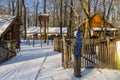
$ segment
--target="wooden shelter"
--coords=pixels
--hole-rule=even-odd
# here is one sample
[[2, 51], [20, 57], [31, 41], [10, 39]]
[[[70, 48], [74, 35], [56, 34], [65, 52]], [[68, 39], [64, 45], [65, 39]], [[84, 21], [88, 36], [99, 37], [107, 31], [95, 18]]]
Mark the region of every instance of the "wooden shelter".
[[49, 18], [49, 14], [47, 13], [40, 13], [39, 16], [40, 28], [40, 35], [41, 35], [40, 39], [41, 43], [41, 48], [42, 46], [42, 22], [44, 22], [44, 41], [45, 43], [48, 39], [48, 28]]
[[22, 22], [20, 17], [18, 16], [3, 15], [0, 15], [0, 62], [2, 62], [16, 55], [16, 49], [20, 47], [19, 45], [20, 43], [20, 25], [22, 25]]
[[[90, 19], [90, 28], [89, 26], [92, 36], [99, 36], [102, 31], [106, 29], [106, 32], [116, 32], [117, 30], [112, 24], [105, 20], [103, 20], [103, 19], [99, 13], [97, 13], [93, 15]], [[83, 30], [83, 32], [84, 32], [86, 24], [86, 22], [82, 23], [80, 26], [79, 24], [79, 28]], [[77, 28], [73, 29], [76, 30], [77, 30]]]

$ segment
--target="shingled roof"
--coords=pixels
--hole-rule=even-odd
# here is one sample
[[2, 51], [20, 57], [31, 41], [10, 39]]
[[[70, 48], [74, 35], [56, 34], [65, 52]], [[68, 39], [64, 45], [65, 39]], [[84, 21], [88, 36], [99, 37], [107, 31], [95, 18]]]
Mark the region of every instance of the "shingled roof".
[[0, 15], [0, 37], [2, 37], [7, 31], [11, 24], [17, 20], [19, 21], [19, 24], [23, 24], [22, 23], [18, 16], [14, 16], [6, 15]]

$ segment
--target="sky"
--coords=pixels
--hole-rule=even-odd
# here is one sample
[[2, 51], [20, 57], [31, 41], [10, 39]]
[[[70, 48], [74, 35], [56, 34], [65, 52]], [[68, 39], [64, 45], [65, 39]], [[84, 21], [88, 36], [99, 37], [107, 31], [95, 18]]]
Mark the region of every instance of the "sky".
[[[35, 9], [34, 8], [34, 4], [33, 6], [34, 2], [37, 2], [37, 0], [24, 0], [25, 2], [26, 8], [27, 6], [28, 10], [29, 8], [32, 13]], [[8, 7], [8, 0], [0, 0], [0, 5], [5, 6], [3, 7]], [[42, 7], [43, 9], [43, 1], [45, 0], [39, 0], [39, 12], [42, 12], [43, 11]]]
[[[33, 6], [34, 2], [37, 2], [37, 0], [25, 0], [26, 7], [30, 9], [32, 11], [34, 11], [34, 4]], [[45, 6], [43, 4], [43, 0], [39, 0], [39, 9], [37, 10], [41, 10], [39, 12], [43, 11], [42, 7]]]

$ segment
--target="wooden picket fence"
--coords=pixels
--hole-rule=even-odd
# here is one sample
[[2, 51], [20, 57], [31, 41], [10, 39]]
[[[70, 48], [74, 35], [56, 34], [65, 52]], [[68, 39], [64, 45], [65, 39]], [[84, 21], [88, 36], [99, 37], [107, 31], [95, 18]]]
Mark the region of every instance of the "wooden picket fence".
[[[116, 56], [116, 38], [111, 38], [113, 39], [108, 38], [106, 39], [87, 39], [83, 40], [82, 53], [80, 57], [81, 63], [80, 67], [85, 68], [104, 68], [117, 69]], [[74, 60], [75, 60], [73, 56], [74, 56], [74, 50], [75, 38], [61, 38], [63, 39], [58, 38], [54, 38], [54, 50], [57, 51], [61, 51], [62, 53], [62, 64], [64, 68], [68, 68], [71, 67], [71, 64], [74, 66], [75, 65], [70, 62], [74, 62]]]

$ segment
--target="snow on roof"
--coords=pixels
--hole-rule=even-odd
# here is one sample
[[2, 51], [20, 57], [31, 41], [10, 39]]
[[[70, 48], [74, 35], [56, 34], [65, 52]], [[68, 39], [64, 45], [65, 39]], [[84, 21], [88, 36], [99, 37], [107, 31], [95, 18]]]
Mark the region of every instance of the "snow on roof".
[[6, 30], [9, 25], [13, 20], [15, 17], [16, 16], [4, 15], [0, 15], [0, 37], [5, 30]]
[[[115, 31], [119, 29], [113, 28], [106, 28], [106, 31]], [[93, 31], [101, 31], [103, 29], [101, 28], [92, 28]], [[103, 30], [105, 29], [104, 27]]]
[[[27, 32], [28, 34], [31, 33], [40, 33], [40, 27], [31, 26], [27, 28]], [[48, 27], [48, 33], [51, 33], [60, 34], [60, 27]], [[63, 35], [64, 34], [68, 33], [67, 32], [67, 27], [66, 27], [62, 28]], [[41, 31], [44, 32], [44, 28], [43, 26]]]
[[41, 13], [38, 15], [43, 16], [49, 16], [49, 14], [47, 13]]

